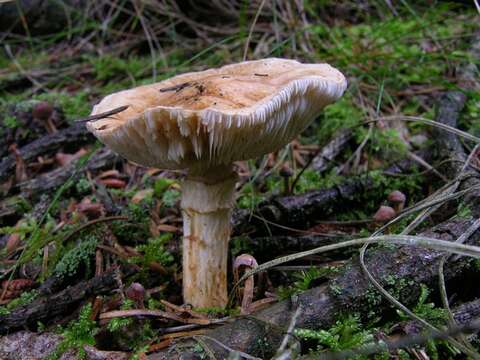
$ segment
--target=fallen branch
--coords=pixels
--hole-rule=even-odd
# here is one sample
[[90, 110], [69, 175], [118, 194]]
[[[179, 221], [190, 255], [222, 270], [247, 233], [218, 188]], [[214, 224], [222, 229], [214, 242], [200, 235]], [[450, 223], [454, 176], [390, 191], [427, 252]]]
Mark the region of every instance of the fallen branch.
[[338, 132], [329, 143], [322, 148], [321, 149], [318, 154], [316, 154], [312, 161], [311, 165], [313, 169], [319, 172], [325, 171], [330, 164], [332, 160], [342, 152], [352, 137], [352, 133], [351, 129], [345, 129]]
[[24, 196], [30, 196], [37, 197], [46, 192], [51, 191], [65, 183], [71, 176], [75, 174], [75, 176], [72, 180], [74, 181], [81, 177], [85, 171], [96, 172], [104, 169], [111, 168], [121, 161], [121, 158], [107, 148], [99, 148], [92, 156], [80, 169], [77, 169], [77, 162], [73, 162], [67, 165], [61, 167], [19, 184], [21, 192]]
[[[94, 137], [85, 128], [84, 124], [79, 123], [73, 125], [70, 127], [40, 138], [19, 149], [19, 154], [23, 160], [23, 161], [28, 162], [35, 159], [39, 156], [52, 154], [64, 146], [75, 146], [76, 148], [84, 144], [94, 142]], [[14, 172], [16, 164], [14, 156], [10, 155], [0, 162], [0, 181], [5, 181]]]
[[183, 318], [171, 313], [165, 311], [157, 310], [135, 309], [133, 310], [119, 310], [107, 312], [100, 315], [99, 319], [102, 320], [115, 318], [120, 317], [133, 317], [140, 316], [153, 317], [157, 317], [172, 320], [186, 324], [207, 325], [219, 323], [225, 321], [225, 319], [212, 320], [208, 319], [192, 318]]
[[[453, 133], [439, 130], [434, 131], [439, 158], [444, 159], [452, 160], [445, 163], [442, 172], [446, 174], [453, 174], [457, 177], [462, 171], [466, 178], [460, 185], [460, 189], [465, 189], [473, 187], [480, 183], [480, 173], [473, 168], [469, 166], [464, 170], [463, 167], [468, 157], [458, 136]], [[439, 123], [453, 127], [457, 127], [457, 121], [459, 114], [465, 103], [466, 99], [465, 95], [460, 92], [448, 92], [442, 98], [437, 109], [436, 121]], [[476, 190], [465, 196], [464, 203], [468, 206], [474, 217], [480, 217], [480, 190]]]
[[[13, 310], [7, 315], [0, 316], [0, 334], [4, 334], [20, 328], [31, 327], [36, 327], [39, 322], [47, 324], [54, 320], [57, 316], [62, 316], [74, 310], [82, 301], [86, 301], [89, 297], [108, 293], [118, 286], [115, 269], [111, 269], [102, 274], [86, 281], [82, 281], [55, 294], [40, 297], [28, 304], [17, 308]], [[125, 267], [122, 272], [126, 277], [132, 273], [131, 268]]]
[[[349, 178], [338, 185], [329, 188], [310, 191], [300, 195], [276, 197], [262, 203], [253, 211], [242, 209], [236, 210], [233, 217], [233, 232], [237, 234], [250, 233], [254, 232], [256, 237], [279, 233], [279, 228], [272, 224], [277, 224], [298, 229], [307, 229], [315, 224], [318, 219], [324, 219], [339, 212], [356, 206], [360, 207], [364, 204], [357, 194], [364, 194], [368, 197], [368, 192], [374, 191], [378, 193], [382, 190], [379, 184], [366, 174]], [[416, 162], [408, 158], [390, 167], [384, 171], [389, 175], [407, 173], [416, 167]], [[423, 153], [421, 157], [426, 157]]]

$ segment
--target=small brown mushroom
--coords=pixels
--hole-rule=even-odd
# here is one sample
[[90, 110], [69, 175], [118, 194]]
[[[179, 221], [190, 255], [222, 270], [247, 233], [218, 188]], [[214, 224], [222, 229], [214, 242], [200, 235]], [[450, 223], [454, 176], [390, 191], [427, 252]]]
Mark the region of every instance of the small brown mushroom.
[[385, 223], [389, 221], [395, 217], [396, 213], [394, 209], [392, 207], [388, 206], [383, 206], [382, 204], [373, 217], [373, 220], [378, 223]]
[[290, 186], [290, 179], [293, 175], [293, 171], [285, 164], [286, 165], [283, 165], [279, 172], [279, 175], [283, 178], [284, 182], [284, 187], [283, 191], [284, 195], [288, 195], [290, 194], [292, 190]]
[[52, 120], [53, 108], [48, 102], [42, 101], [35, 105], [32, 111], [33, 118], [39, 120], [46, 129], [48, 133], [53, 133], [57, 131], [56, 127]]
[[127, 298], [135, 302], [137, 308], [144, 308], [145, 292], [145, 288], [140, 283], [134, 282], [126, 289], [125, 294]]
[[188, 174], [182, 184], [181, 206], [184, 220], [183, 259], [183, 291], [184, 301], [196, 307], [224, 307], [227, 302], [227, 263], [230, 234], [230, 219], [235, 201], [235, 186], [237, 179], [233, 166], [234, 161], [251, 159], [276, 151], [290, 142], [319, 115], [322, 109], [342, 96], [347, 84], [344, 76], [328, 64], [303, 64], [293, 60], [272, 58], [234, 64], [215, 69], [179, 75], [155, 84], [143, 86], [109, 95], [93, 108], [92, 116], [129, 104], [127, 109], [109, 117], [89, 122], [85, 125], [99, 140], [128, 159], [142, 165], [167, 169], [186, 169]]
[[402, 210], [403, 210], [406, 200], [406, 196], [400, 191], [399, 190], [395, 190], [388, 195], [388, 201], [392, 204], [394, 209], [396, 213], [398, 213]]

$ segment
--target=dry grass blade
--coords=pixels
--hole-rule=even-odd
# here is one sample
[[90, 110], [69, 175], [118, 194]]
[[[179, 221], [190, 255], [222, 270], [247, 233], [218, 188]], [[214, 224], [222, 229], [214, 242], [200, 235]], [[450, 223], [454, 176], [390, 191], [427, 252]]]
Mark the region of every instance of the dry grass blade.
[[248, 360], [262, 360], [261, 358], [255, 357], [241, 351], [236, 350], [222, 343], [218, 340], [212, 337], [205, 335], [196, 335], [198, 336], [194, 336], [195, 340], [199, 341], [199, 338], [203, 338], [211, 341], [223, 348], [231, 353], [233, 353], [237, 354], [242, 358], [244, 358]]
[[[449, 326], [456, 326], [458, 325], [455, 320], [449, 304], [445, 281], [444, 276], [444, 265], [448, 258], [445, 254], [441, 259], [438, 269], [439, 285], [441, 299], [443, 307], [447, 310], [449, 321]], [[480, 228], [480, 219], [478, 219], [455, 241], [458, 243], [463, 243]], [[459, 340], [463, 342], [469, 348], [473, 349], [467, 338], [460, 334]]]
[[455, 243], [423, 236], [395, 235], [381, 235], [376, 236], [345, 241], [339, 243], [328, 245], [282, 257], [269, 261], [260, 265], [256, 268], [244, 274], [232, 290], [232, 295], [239, 284], [249, 277], [255, 274], [281, 264], [308, 256], [322, 253], [338, 249], [366, 244], [381, 243], [392, 243], [398, 245], [419, 246], [439, 251], [443, 251], [464, 256], [469, 256], [475, 258], [480, 258], [480, 247]]
[[99, 320], [110, 319], [120, 317], [133, 317], [138, 316], [159, 317], [184, 323], [188, 324], [205, 325], [210, 325], [211, 323], [210, 319], [187, 318], [182, 318], [171, 313], [159, 310], [150, 310], [137, 309], [133, 310], [120, 310], [107, 312], [100, 315]]
[[474, 0], [474, 3], [477, 10], [480, 16], [480, 2], [479, 4], [478, 0]]
[[298, 316], [299, 316], [303, 309], [302, 309], [301, 305], [298, 305], [296, 310], [291, 319], [287, 331], [283, 340], [277, 352], [277, 357], [280, 357], [282, 353], [287, 347], [290, 341], [290, 339], [294, 339], [293, 333], [297, 320]]
[[251, 25], [247, 39], [245, 45], [243, 56], [243, 60], [244, 62], [247, 58], [248, 51], [250, 42], [254, 29], [259, 17], [262, 10], [264, 6], [266, 1], [264, 0], [262, 0], [262, 1], [256, 13], [253, 21]]
[[[472, 186], [472, 187], [456, 192], [452, 194], [448, 194], [443, 196], [439, 196], [430, 201], [423, 201], [416, 205], [406, 209], [400, 213], [397, 217], [393, 219], [389, 222], [384, 225], [373, 234], [375, 235], [381, 233], [387, 228], [396, 223], [402, 219], [418, 211], [426, 209], [438, 204], [443, 203], [447, 201], [456, 199], [470, 192], [480, 189], [480, 186]], [[446, 184], [450, 186], [452, 184]]]
[[[438, 194], [447, 195], [454, 193], [458, 188], [465, 173], [473, 158], [477, 151], [480, 146], [478, 143], [471, 152], [464, 164], [460, 172], [457, 177], [453, 180], [452, 185], [441, 191], [435, 192], [432, 196], [433, 199], [438, 198]], [[411, 232], [419, 225], [429, 216], [439, 209], [443, 202], [441, 202], [433, 206], [425, 209], [400, 233], [407, 234]]]
[[405, 121], [419, 122], [428, 125], [442, 129], [466, 139], [470, 140], [476, 143], [480, 143], [480, 138], [458, 129], [435, 121], [420, 117], [400, 115], [395, 115], [391, 116], [383, 117], [373, 120], [370, 120], [365, 122], [364, 124], [368, 124], [373, 122], [384, 121], [394, 121], [398, 120]]

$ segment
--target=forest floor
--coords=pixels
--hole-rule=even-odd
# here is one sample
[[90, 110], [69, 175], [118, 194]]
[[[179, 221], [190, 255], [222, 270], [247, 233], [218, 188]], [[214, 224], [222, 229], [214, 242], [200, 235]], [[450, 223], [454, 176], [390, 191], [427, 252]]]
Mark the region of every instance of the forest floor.
[[[227, 358], [426, 359], [480, 358], [480, 342], [475, 333], [479, 329], [480, 293], [477, 281], [480, 269], [480, 161], [480, 70], [479, 13], [472, 3], [429, 2], [429, 6], [403, 1], [394, 6], [388, 1], [342, 2], [201, 2], [190, 7], [171, 1], [145, 3], [100, 1], [79, 11], [71, 0], [59, 15], [55, 6], [39, 9], [16, 7], [17, 20], [0, 27], [0, 313], [0, 359], [60, 358], [119, 359]], [[182, 305], [180, 181], [183, 173], [142, 167], [123, 159], [98, 143], [79, 120], [88, 116], [94, 104], [109, 93], [162, 80], [182, 72], [202, 70], [243, 60], [270, 57], [294, 58], [304, 62], [326, 62], [341, 70], [349, 81], [344, 97], [329, 107], [298, 138], [277, 153], [241, 163], [229, 264], [241, 255], [259, 264], [253, 289], [242, 285], [231, 307], [200, 309]], [[383, 205], [393, 207], [396, 215], [382, 221], [374, 216]], [[394, 204], [387, 198], [396, 190], [407, 196], [404, 204]], [[235, 286], [234, 272], [229, 270], [229, 290]], [[45, 25], [46, 16], [56, 16], [55, 24]]]

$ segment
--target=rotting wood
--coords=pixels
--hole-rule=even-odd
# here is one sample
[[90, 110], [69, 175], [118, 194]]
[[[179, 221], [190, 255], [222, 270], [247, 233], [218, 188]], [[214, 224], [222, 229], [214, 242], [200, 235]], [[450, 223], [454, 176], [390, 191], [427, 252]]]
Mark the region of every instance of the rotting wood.
[[85, 171], [96, 172], [104, 169], [111, 168], [122, 161], [120, 157], [107, 148], [99, 148], [83, 166], [77, 169], [77, 162], [73, 162], [62, 167], [59, 167], [51, 171], [19, 184], [21, 192], [24, 196], [39, 196], [41, 193], [51, 191], [57, 188], [63, 184], [73, 175], [74, 175], [73, 181], [77, 180]]
[[[462, 304], [452, 309], [453, 317], [459, 325], [465, 325], [470, 323], [478, 319], [480, 315], [480, 299], [475, 299], [475, 300]], [[416, 320], [413, 320], [398, 324], [395, 328], [401, 328], [405, 333], [410, 334], [420, 333], [423, 329], [422, 325]]]
[[[62, 336], [48, 332], [37, 333], [26, 331], [20, 331], [15, 333], [4, 336], [0, 338], [0, 359], [6, 360], [45, 359], [52, 355], [57, 347], [62, 342]], [[99, 350], [92, 346], [84, 344], [83, 348], [86, 354], [86, 358], [90, 360], [126, 360], [129, 358], [128, 353], [117, 351], [105, 351]], [[79, 354], [74, 349], [70, 349], [61, 355], [61, 360], [75, 360], [79, 359]]]
[[[47, 135], [47, 130], [46, 125], [51, 126], [57, 129], [63, 129], [69, 126], [62, 109], [54, 105], [50, 107], [51, 112], [46, 122], [35, 117], [34, 114], [38, 115], [39, 111], [35, 112], [36, 108], [43, 103], [37, 100], [26, 100], [18, 102], [8, 102], [4, 105], [0, 106], [1, 110], [0, 117], [0, 159], [8, 155], [9, 151], [11, 154], [10, 146], [14, 145], [20, 148], [39, 138]], [[15, 119], [15, 127], [10, 127], [6, 126], [8, 118]], [[47, 114], [49, 106], [47, 106]]]
[[[28, 162], [41, 155], [46, 155], [51, 154], [63, 147], [71, 146], [77, 148], [84, 144], [90, 143], [94, 141], [93, 135], [88, 132], [83, 123], [77, 123], [68, 128], [59, 131], [40, 138], [19, 149], [20, 156], [22, 157], [23, 161]], [[16, 164], [14, 156], [11, 155], [4, 158], [0, 163], [0, 181], [5, 181], [14, 172]]]
[[[0, 334], [5, 334], [17, 329], [28, 327], [36, 327], [40, 321], [45, 325], [52, 321], [58, 316], [62, 316], [76, 308], [82, 301], [86, 301], [90, 296], [105, 294], [117, 288], [116, 272], [113, 268], [89, 280], [82, 281], [59, 292], [54, 294], [39, 297], [29, 304], [16, 308], [6, 315], [0, 316]], [[123, 275], [128, 277], [132, 272], [131, 267], [124, 267], [122, 270]]]
[[[445, 163], [443, 167], [442, 172], [446, 174], [453, 174], [458, 175], [461, 171], [467, 158], [468, 157], [460, 140], [455, 134], [439, 129], [433, 129], [436, 139], [435, 143], [439, 158], [451, 160]], [[462, 92], [452, 91], [443, 95], [439, 101], [439, 105], [437, 108], [436, 121], [455, 128], [457, 127], [457, 121], [460, 112], [463, 108], [467, 97]], [[476, 190], [466, 195], [464, 202], [468, 207], [474, 217], [480, 217], [480, 190]], [[460, 190], [467, 189], [480, 183], [480, 173], [474, 169], [470, 167], [463, 172], [467, 178], [460, 184]]]
[[314, 158], [311, 164], [311, 168], [319, 172], [325, 171], [330, 164], [333, 159], [341, 153], [352, 137], [352, 133], [351, 129], [344, 129], [339, 131], [328, 144], [324, 146]]

